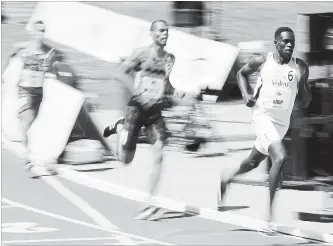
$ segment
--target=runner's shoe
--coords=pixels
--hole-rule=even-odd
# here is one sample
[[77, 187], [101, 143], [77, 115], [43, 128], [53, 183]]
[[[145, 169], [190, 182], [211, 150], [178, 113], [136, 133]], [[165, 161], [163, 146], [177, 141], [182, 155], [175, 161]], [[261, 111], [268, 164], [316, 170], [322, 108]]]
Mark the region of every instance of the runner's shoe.
[[257, 232], [265, 236], [270, 237], [277, 237], [279, 234], [276, 229], [274, 225], [270, 219], [265, 225], [265, 227], [261, 229], [256, 230], [259, 231]]
[[139, 220], [147, 220], [158, 212], [160, 208], [157, 207], [153, 205], [149, 205], [144, 208], [139, 210], [135, 217], [132, 219]]
[[33, 165], [31, 161], [26, 161], [25, 163], [26, 171], [30, 171], [33, 167]]
[[106, 138], [116, 133], [117, 126], [120, 124], [124, 124], [125, 118], [123, 117], [119, 117], [119, 118], [114, 121], [116, 122], [114, 122], [110, 125], [106, 127], [105, 127], [103, 135], [104, 138]]
[[34, 178], [42, 176], [51, 176], [58, 175], [56, 164], [52, 163], [49, 163], [45, 164], [29, 162], [26, 166], [26, 170], [29, 171], [37, 175], [33, 175], [32, 178]]
[[161, 208], [157, 206], [155, 199], [150, 197], [145, 202], [146, 205], [141, 209], [140, 209], [136, 215], [133, 219], [138, 220], [142, 220], [155, 221], [160, 219], [164, 213], [164, 209]]

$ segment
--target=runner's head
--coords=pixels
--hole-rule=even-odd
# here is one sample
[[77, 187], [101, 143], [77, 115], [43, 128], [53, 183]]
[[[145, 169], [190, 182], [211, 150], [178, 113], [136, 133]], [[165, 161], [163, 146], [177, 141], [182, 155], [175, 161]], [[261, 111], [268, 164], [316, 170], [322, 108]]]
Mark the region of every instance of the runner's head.
[[45, 24], [41, 21], [37, 21], [35, 22], [34, 22], [33, 26], [32, 35], [32, 39], [38, 42], [42, 42], [44, 38], [45, 28]]
[[163, 47], [166, 45], [168, 37], [168, 25], [166, 21], [162, 20], [156, 20], [152, 22], [150, 29], [151, 35], [155, 44], [156, 44]]
[[275, 35], [275, 39], [274, 43], [276, 47], [276, 49], [279, 53], [281, 57], [287, 60], [290, 60], [294, 50], [295, 44], [295, 36], [293, 30], [288, 27], [280, 27], [276, 30]]

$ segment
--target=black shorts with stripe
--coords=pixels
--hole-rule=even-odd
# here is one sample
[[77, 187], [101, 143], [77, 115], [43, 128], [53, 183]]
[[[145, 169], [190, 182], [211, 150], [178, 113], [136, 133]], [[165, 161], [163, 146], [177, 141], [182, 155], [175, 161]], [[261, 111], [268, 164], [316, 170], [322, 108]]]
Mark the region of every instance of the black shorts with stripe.
[[143, 108], [139, 102], [137, 101], [135, 97], [132, 97], [129, 102], [125, 110], [125, 123], [124, 128], [127, 132], [127, 137], [125, 142], [123, 142], [123, 148], [131, 151], [136, 149], [136, 145], [139, 137], [142, 126], [145, 126], [148, 131], [149, 139], [152, 144], [157, 140], [164, 142], [167, 138], [167, 132], [165, 122], [163, 118], [162, 113], [161, 105], [157, 104], [152, 107], [148, 109]]

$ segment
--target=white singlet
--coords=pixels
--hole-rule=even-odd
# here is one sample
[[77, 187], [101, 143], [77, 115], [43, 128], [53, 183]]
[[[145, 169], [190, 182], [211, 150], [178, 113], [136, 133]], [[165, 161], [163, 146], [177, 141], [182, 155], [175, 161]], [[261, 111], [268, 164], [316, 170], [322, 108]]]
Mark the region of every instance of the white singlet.
[[273, 53], [269, 53], [261, 71], [259, 75], [254, 95], [257, 99], [255, 106], [253, 108], [253, 123], [257, 138], [255, 144], [256, 149], [262, 153], [268, 156], [268, 149], [271, 144], [282, 140], [288, 130], [290, 122], [290, 118], [298, 91], [298, 87], [300, 76], [296, 62], [296, 58], [292, 57], [289, 63], [281, 65], [276, 62], [273, 57]]
[[47, 51], [44, 50], [37, 53], [38, 52], [30, 52], [29, 48], [25, 48], [21, 51], [20, 51], [19, 55], [22, 60], [24, 64], [23, 70], [21, 73], [21, 77], [19, 85], [25, 87], [43, 87], [45, 73], [43, 69], [42, 64], [46, 62], [48, 66], [51, 66], [51, 58], [54, 54], [54, 49], [49, 49], [51, 50]]
[[272, 119], [272, 121], [282, 125], [289, 126], [291, 115], [298, 89], [300, 74], [297, 67], [296, 58], [292, 57], [289, 63], [281, 65], [276, 62], [273, 57], [273, 53], [272, 52], [267, 55], [267, 59], [259, 75], [254, 95], [257, 97], [257, 101], [253, 109], [253, 117], [264, 115]]

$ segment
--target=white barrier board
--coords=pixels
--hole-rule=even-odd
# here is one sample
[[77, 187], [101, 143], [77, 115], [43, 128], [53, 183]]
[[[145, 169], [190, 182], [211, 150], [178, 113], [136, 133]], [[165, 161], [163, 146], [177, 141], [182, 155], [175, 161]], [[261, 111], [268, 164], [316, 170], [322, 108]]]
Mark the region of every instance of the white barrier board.
[[[33, 21], [40, 20], [44, 21], [46, 26], [46, 38], [63, 45], [71, 47], [79, 51], [108, 62], [119, 62], [121, 58], [129, 56], [135, 49], [143, 46], [148, 45], [152, 42], [149, 31], [150, 23], [139, 19], [119, 14], [110, 10], [104, 9], [80, 2], [39, 2], [27, 26], [27, 30], [31, 30], [31, 24]], [[175, 88], [184, 90], [188, 92], [196, 92], [202, 88], [206, 88], [207, 86], [211, 89], [221, 90], [239, 52], [239, 48], [223, 43], [201, 38], [170, 28], [169, 39], [166, 49], [176, 56], [176, 63], [170, 79], [172, 84]]]
[[20, 101], [18, 98], [18, 84], [20, 80], [20, 75], [23, 68], [23, 63], [20, 59], [16, 58], [12, 58], [9, 63], [4, 72], [2, 76], [3, 81], [2, 92], [2, 131], [4, 135], [8, 140], [13, 141], [20, 141], [25, 140], [21, 129], [20, 119], [19, 121], [18, 114], [20, 105]]
[[28, 131], [28, 148], [30, 152], [29, 158], [34, 161], [52, 161], [57, 160], [66, 147], [68, 140], [83, 104], [84, 100], [84, 94], [81, 92], [55, 79], [47, 78], [44, 83], [43, 90], [43, 98], [38, 115]]

